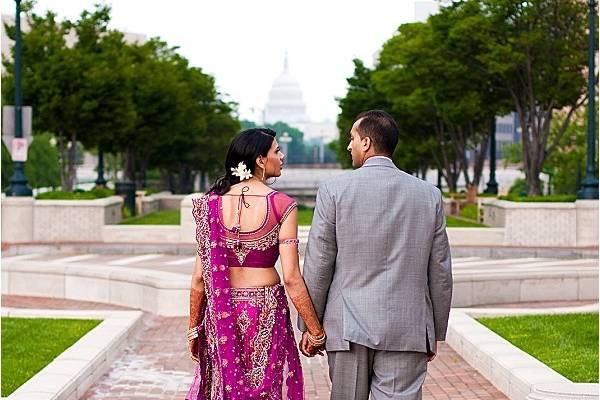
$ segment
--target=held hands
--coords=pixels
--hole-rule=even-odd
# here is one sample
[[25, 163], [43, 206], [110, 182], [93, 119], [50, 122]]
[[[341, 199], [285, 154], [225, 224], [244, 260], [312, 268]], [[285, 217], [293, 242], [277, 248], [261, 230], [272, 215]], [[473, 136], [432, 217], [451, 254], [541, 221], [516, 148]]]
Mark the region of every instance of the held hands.
[[300, 351], [307, 357], [313, 357], [316, 355], [324, 355], [323, 350], [324, 352], [325, 346], [325, 342], [326, 336], [323, 337], [323, 343], [319, 345], [314, 345], [309, 338], [309, 334], [307, 331], [302, 333], [302, 338], [299, 344]]

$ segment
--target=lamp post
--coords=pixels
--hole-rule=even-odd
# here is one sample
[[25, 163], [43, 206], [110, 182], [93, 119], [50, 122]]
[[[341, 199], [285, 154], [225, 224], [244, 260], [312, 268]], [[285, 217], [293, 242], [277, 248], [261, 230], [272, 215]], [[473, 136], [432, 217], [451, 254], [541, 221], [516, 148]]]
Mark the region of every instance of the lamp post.
[[279, 139], [279, 142], [282, 143], [283, 150], [282, 150], [285, 156], [287, 157], [288, 155], [288, 144], [293, 140], [292, 138], [286, 130], [285, 133], [284, 131]]
[[589, 34], [588, 57], [588, 113], [587, 136], [587, 158], [586, 175], [581, 183], [581, 187], [577, 194], [577, 199], [599, 199], [599, 193], [598, 189], [599, 183], [595, 176], [596, 140], [595, 141], [596, 126], [595, 115], [596, 111], [595, 100], [595, 48], [596, 32], [595, 23], [596, 13], [595, 9], [596, 5], [596, 0], [589, 0]]
[[[15, 47], [14, 70], [15, 85], [14, 128], [14, 135], [15, 139], [22, 139], [23, 135], [22, 130], [22, 103], [21, 80], [21, 33], [20, 24], [21, 0], [15, 0], [16, 4], [15, 23]], [[27, 179], [24, 172], [24, 161], [14, 161], [14, 172], [11, 178], [9, 187], [6, 193], [10, 196], [31, 196], [32, 192], [27, 183]]]
[[104, 162], [103, 151], [99, 148], [98, 155], [97, 178], [95, 182], [96, 187], [106, 187], [107, 182], [105, 178], [104, 177]]
[[493, 194], [498, 194], [498, 184], [496, 181], [496, 120], [495, 116], [493, 116], [490, 128], [491, 129], [490, 140], [490, 158], [489, 162], [490, 170], [490, 177], [485, 190], [484, 189], [484, 193]]

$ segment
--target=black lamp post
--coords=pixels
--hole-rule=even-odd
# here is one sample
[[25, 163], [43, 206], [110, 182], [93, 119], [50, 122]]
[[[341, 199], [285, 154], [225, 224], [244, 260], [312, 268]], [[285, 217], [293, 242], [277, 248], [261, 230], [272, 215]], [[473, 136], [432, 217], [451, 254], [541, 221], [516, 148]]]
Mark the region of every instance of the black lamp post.
[[107, 182], [105, 178], [104, 177], [104, 162], [103, 151], [99, 149], [98, 154], [97, 178], [95, 182], [96, 186], [97, 187], [106, 187]]
[[599, 193], [598, 189], [599, 183], [595, 176], [596, 140], [595, 141], [596, 126], [595, 115], [596, 111], [595, 100], [595, 46], [596, 34], [595, 23], [596, 13], [595, 9], [596, 5], [596, 0], [589, 0], [589, 35], [588, 58], [588, 108], [587, 141], [587, 158], [586, 175], [581, 183], [581, 187], [577, 194], [577, 199], [599, 199]]
[[[14, 109], [15, 113], [14, 122], [14, 137], [18, 139], [23, 137], [22, 130], [22, 103], [21, 80], [21, 40], [20, 17], [21, 8], [20, 6], [21, 0], [15, 0], [16, 4], [15, 25], [15, 52], [14, 67], [15, 89], [15, 102]], [[27, 179], [24, 172], [24, 162], [20, 161], [14, 161], [14, 172], [11, 178], [9, 187], [6, 193], [10, 196], [32, 196], [32, 191], [27, 183]]]
[[489, 162], [490, 172], [490, 177], [485, 190], [484, 189], [484, 193], [493, 194], [498, 194], [498, 185], [496, 181], [496, 119], [494, 116], [491, 123], [490, 146], [490, 158]]

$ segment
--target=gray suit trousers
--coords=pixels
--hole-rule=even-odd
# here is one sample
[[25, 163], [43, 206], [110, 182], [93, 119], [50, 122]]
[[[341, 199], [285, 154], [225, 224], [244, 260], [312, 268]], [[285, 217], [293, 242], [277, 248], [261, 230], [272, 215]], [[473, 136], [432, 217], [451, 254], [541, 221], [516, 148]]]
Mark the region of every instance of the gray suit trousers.
[[350, 351], [328, 351], [329, 374], [332, 382], [331, 400], [368, 400], [370, 392], [373, 400], [393, 399], [404, 400], [422, 400], [422, 386], [427, 374], [427, 354], [420, 352], [375, 350], [355, 343], [350, 343]]

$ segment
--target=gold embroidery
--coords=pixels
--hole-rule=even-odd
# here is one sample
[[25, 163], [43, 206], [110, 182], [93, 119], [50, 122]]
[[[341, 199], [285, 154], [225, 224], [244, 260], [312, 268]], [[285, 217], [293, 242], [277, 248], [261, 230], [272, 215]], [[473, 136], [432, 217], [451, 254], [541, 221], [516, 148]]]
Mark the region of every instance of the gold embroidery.
[[243, 337], [246, 333], [251, 323], [248, 315], [247, 310], [244, 309], [240, 314], [238, 317], [237, 322], [238, 327]]
[[275, 296], [275, 291], [277, 287], [264, 287], [265, 300], [259, 318], [259, 329], [251, 345], [253, 349], [251, 356], [252, 367], [248, 379], [252, 388], [257, 388], [262, 384], [268, 363], [268, 352], [272, 343], [272, 331], [276, 318], [275, 313], [277, 306], [277, 300]]

